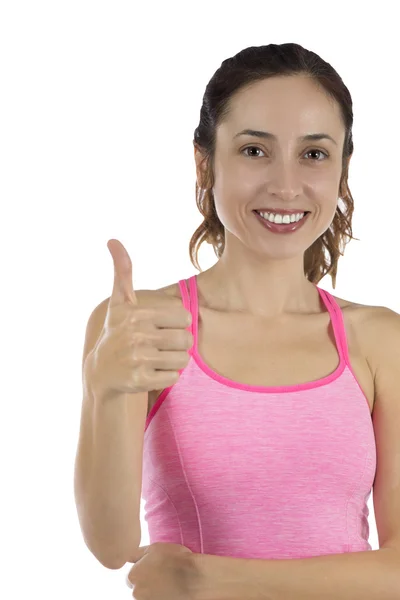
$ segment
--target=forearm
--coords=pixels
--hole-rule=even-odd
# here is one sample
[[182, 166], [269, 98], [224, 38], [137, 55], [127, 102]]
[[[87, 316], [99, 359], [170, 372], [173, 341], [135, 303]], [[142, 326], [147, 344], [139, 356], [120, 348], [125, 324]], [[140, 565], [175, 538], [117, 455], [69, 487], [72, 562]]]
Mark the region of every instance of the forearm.
[[301, 559], [270, 560], [230, 558], [204, 554], [196, 554], [195, 559], [198, 565], [202, 583], [198, 600], [359, 600], [400, 600], [400, 552], [387, 548], [381, 550], [320, 556], [311, 558]]
[[110, 568], [114, 568], [128, 551], [132, 551], [140, 543], [140, 501], [143, 453], [143, 435], [147, 409], [146, 400], [117, 398], [104, 402], [98, 401], [93, 393], [86, 391], [83, 402], [80, 438], [75, 467], [75, 497], [81, 528], [87, 545], [100, 562]]

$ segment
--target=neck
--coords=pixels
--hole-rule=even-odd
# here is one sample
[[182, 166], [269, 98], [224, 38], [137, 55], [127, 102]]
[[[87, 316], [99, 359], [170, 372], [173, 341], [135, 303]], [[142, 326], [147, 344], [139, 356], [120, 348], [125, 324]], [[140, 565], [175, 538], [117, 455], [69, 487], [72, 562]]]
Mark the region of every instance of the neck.
[[320, 312], [320, 299], [316, 286], [304, 277], [288, 278], [284, 273], [277, 271], [261, 278], [249, 268], [231, 271], [218, 262], [215, 266], [198, 275], [197, 280], [202, 289], [202, 294], [208, 307], [217, 310], [227, 312], [240, 312], [259, 317], [276, 320], [283, 319], [301, 314]]

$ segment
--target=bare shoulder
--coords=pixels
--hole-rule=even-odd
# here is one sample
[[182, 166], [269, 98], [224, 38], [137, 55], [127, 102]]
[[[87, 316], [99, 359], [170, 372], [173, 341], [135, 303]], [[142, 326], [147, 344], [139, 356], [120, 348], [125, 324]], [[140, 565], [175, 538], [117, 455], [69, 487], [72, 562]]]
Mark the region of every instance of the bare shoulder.
[[[356, 323], [362, 328], [366, 328], [368, 335], [379, 333], [380, 328], [390, 323], [397, 318], [400, 319], [400, 315], [391, 309], [385, 306], [369, 305], [352, 302], [334, 296], [340, 307], [350, 313]], [[374, 338], [373, 342], [377, 342], [377, 338]]]
[[363, 320], [364, 327], [371, 346], [375, 348], [375, 357], [381, 358], [394, 350], [399, 354], [400, 346], [400, 314], [390, 308], [382, 306], [371, 306], [369, 311], [365, 316]]
[[400, 314], [385, 306], [367, 305], [350, 302], [343, 313], [347, 315], [350, 322], [363, 348], [372, 372], [375, 378], [379, 365], [386, 361], [387, 353], [400, 348]]
[[180, 290], [179, 283], [175, 283], [168, 285], [158, 289], [152, 291], [160, 298], [160, 301], [168, 302], [172, 302], [172, 304], [177, 304], [182, 303], [182, 296]]
[[375, 323], [382, 315], [387, 314], [387, 312], [391, 310], [382, 306], [369, 305], [353, 302], [336, 296], [331, 294], [341, 308], [346, 310], [352, 318], [361, 324], [367, 324], [373, 322]]
[[331, 295], [336, 301], [342, 309], [348, 309], [352, 312], [360, 314], [360, 315], [366, 313], [370, 309], [375, 309], [380, 307], [353, 302], [349, 300], [341, 298], [332, 294]]

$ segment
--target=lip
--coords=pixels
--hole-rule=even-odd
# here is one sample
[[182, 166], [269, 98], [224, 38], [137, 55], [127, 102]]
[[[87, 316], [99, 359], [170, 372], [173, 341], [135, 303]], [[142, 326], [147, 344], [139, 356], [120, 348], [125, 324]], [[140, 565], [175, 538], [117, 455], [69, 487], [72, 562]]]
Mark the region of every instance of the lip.
[[287, 224], [278, 224], [272, 223], [262, 217], [254, 210], [254, 214], [264, 228], [275, 234], [288, 234], [293, 233], [303, 227], [307, 221], [309, 216], [312, 213], [305, 214], [300, 221]]
[[288, 215], [300, 213], [304, 212], [306, 213], [311, 212], [306, 210], [300, 209], [295, 209], [287, 210], [281, 209], [267, 208], [269, 209], [263, 208], [259, 208], [261, 209], [254, 209], [253, 212], [259, 211], [260, 212], [269, 212], [283, 214], [283, 215], [288, 214]]

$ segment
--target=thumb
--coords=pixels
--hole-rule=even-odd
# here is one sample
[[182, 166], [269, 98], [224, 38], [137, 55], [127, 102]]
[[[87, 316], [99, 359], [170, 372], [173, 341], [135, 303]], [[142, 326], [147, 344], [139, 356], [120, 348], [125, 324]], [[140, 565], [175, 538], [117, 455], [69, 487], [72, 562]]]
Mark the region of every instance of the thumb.
[[112, 257], [114, 265], [114, 281], [112, 293], [110, 297], [109, 304], [111, 306], [116, 306], [127, 302], [135, 305], [139, 304], [133, 288], [132, 277], [132, 263], [129, 254], [121, 242], [115, 238], [108, 241], [107, 245]]

